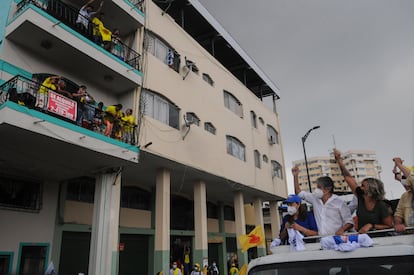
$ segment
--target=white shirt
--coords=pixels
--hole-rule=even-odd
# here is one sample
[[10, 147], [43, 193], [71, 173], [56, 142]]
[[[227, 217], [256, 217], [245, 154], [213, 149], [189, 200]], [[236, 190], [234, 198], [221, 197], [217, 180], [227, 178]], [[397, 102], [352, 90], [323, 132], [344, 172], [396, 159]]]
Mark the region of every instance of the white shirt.
[[90, 20], [92, 12], [91, 15], [86, 8], [85, 6], [85, 8], [81, 8], [79, 12], [78, 17], [76, 21], [76, 23], [82, 24], [86, 29], [88, 28], [88, 24]]
[[349, 209], [345, 202], [336, 195], [333, 194], [324, 204], [321, 199], [316, 198], [313, 194], [305, 191], [301, 191], [298, 196], [307, 201], [313, 205], [315, 219], [318, 227], [318, 231], [319, 235], [335, 234], [336, 231], [343, 226], [348, 223], [353, 224], [353, 220]]

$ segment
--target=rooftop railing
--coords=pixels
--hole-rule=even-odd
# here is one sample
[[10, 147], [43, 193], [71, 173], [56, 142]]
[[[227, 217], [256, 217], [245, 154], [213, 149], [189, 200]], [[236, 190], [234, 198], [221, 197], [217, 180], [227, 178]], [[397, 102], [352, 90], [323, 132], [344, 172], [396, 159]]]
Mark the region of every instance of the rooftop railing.
[[[99, 108], [96, 103], [90, 104], [74, 100], [33, 80], [32, 80], [19, 75], [14, 77], [0, 86], [0, 106], [9, 101], [14, 102], [22, 106], [39, 111], [87, 129], [110, 137], [132, 145], [136, 145], [136, 125], [123, 121], [121, 117], [116, 117], [109, 113]], [[112, 131], [108, 132], [106, 128], [109, 122], [112, 126]]]
[[[17, 4], [17, 14], [26, 6], [32, 4], [43, 10], [61, 22], [91, 41], [96, 43], [96, 40], [93, 35], [94, 24], [86, 18], [79, 14], [79, 10], [66, 4], [59, 0], [23, 0]], [[119, 40], [111, 40], [106, 45], [98, 44], [96, 45], [101, 46], [109, 52], [110, 52], [121, 61], [124, 62], [137, 70], [141, 70], [140, 63], [140, 54], [129, 47]], [[87, 27], [83, 26], [79, 21], [78, 18], [85, 22], [88, 22]]]

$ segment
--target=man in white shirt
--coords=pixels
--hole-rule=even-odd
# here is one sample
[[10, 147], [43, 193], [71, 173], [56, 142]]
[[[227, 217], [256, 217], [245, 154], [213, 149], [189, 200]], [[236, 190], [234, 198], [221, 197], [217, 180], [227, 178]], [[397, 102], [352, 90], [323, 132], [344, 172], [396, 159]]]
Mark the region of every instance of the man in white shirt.
[[102, 8], [104, 1], [101, 1], [101, 2], [97, 11], [94, 12], [91, 4], [96, 0], [89, 0], [84, 6], [83, 5], [79, 11], [78, 17], [76, 21], [76, 22], [79, 26], [84, 28], [86, 30], [88, 29], [89, 23], [90, 22], [91, 22], [93, 17], [99, 13]]
[[298, 167], [291, 168], [294, 179], [295, 193], [303, 199], [312, 204], [317, 225], [318, 225], [318, 231], [319, 235], [341, 235], [345, 232], [353, 227], [353, 221], [350, 210], [346, 203], [336, 195], [333, 192], [334, 185], [331, 178], [326, 176], [317, 179], [317, 188], [312, 193], [301, 190], [298, 177], [299, 171]]

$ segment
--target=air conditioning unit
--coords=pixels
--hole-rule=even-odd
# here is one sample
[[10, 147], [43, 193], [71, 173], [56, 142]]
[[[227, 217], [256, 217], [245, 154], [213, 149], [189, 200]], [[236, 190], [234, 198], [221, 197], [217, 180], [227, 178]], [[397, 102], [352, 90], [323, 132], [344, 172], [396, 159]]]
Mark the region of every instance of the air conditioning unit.
[[198, 122], [196, 117], [192, 116], [193, 115], [184, 114], [184, 120], [187, 127], [188, 127], [192, 124], [197, 124], [197, 122]]

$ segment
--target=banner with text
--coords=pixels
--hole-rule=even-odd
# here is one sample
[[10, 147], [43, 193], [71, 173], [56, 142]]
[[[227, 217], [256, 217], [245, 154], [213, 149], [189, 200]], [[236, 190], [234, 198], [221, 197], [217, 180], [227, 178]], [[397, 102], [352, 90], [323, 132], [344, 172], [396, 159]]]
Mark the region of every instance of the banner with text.
[[57, 93], [50, 90], [49, 89], [48, 94], [47, 110], [60, 116], [64, 117], [73, 121], [76, 121], [77, 115], [77, 102]]

